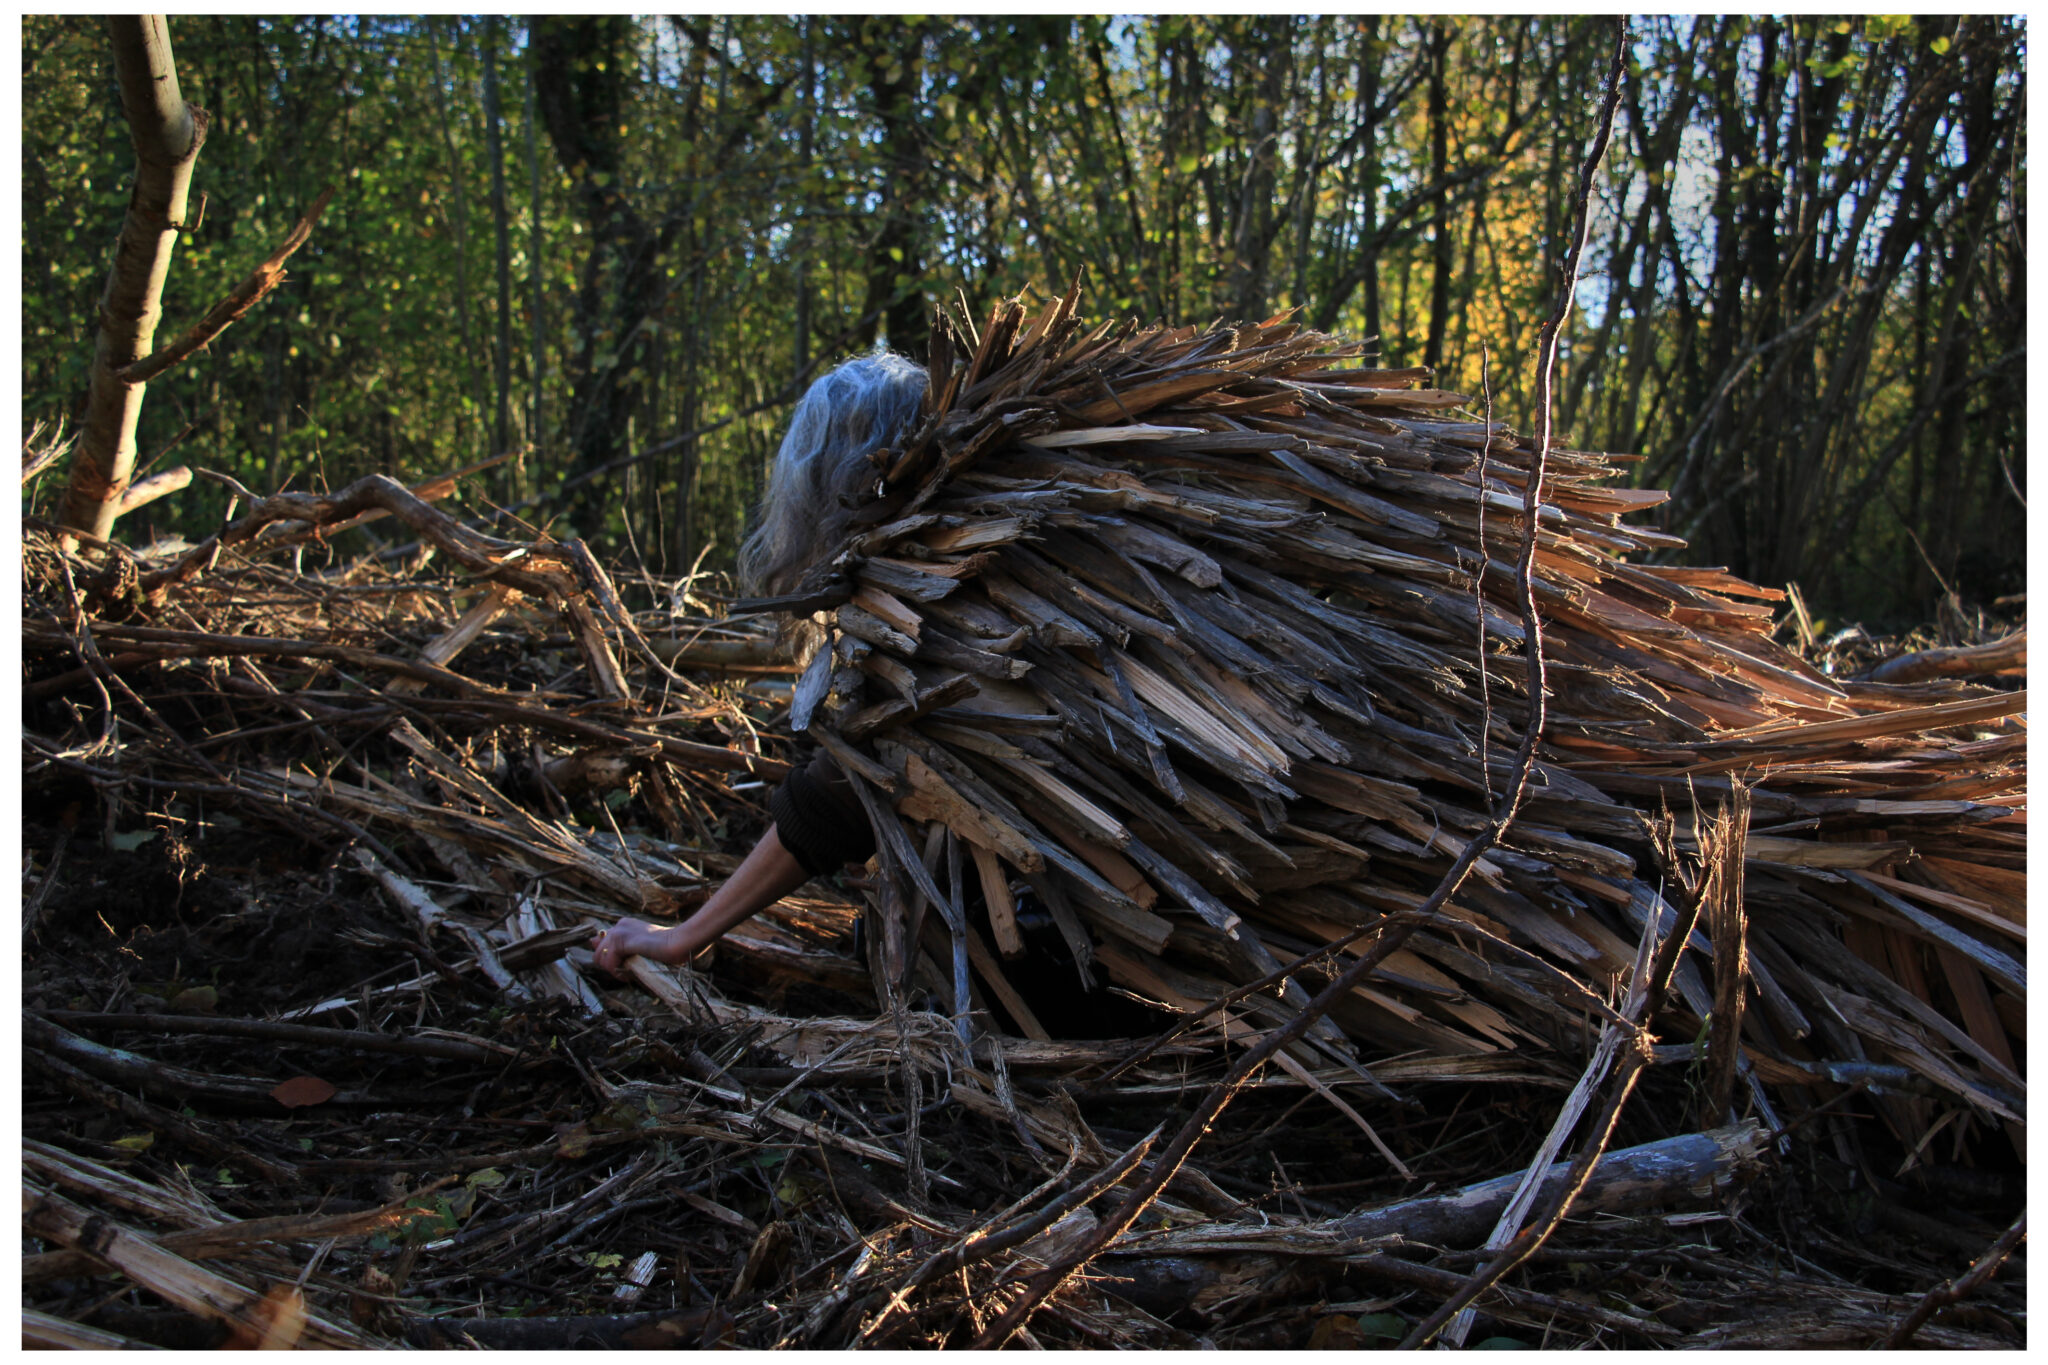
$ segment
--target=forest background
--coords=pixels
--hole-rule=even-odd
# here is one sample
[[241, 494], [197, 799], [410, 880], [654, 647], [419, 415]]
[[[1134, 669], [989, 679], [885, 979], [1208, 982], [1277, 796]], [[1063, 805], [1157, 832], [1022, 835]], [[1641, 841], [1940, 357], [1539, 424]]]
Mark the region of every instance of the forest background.
[[[662, 575], [729, 567], [789, 405], [818, 370], [880, 341], [921, 357], [934, 305], [1089, 282], [1088, 314], [1202, 323], [1300, 310], [1309, 325], [1377, 339], [1385, 365], [1433, 367], [1438, 386], [1491, 398], [1497, 420], [1528, 426], [1536, 325], [1554, 293], [1574, 171], [1592, 130], [1609, 21], [1544, 16], [914, 17], [179, 17], [170, 21], [183, 94], [212, 118], [193, 182], [206, 207], [173, 256], [165, 325], [183, 328], [274, 247], [325, 186], [339, 189], [285, 285], [202, 355], [151, 384], [139, 437], [144, 469], [163, 460], [222, 471], [261, 491], [341, 485], [376, 470], [412, 480], [516, 449], [467, 499], [588, 537]], [[1643, 454], [1635, 480], [1675, 492], [1662, 525], [1694, 542], [1685, 555], [1773, 585], [1793, 581], [1828, 615], [1902, 625], [1927, 620], [1944, 592], [1976, 605], [2025, 590], [2025, 18], [1636, 17], [1615, 142], [1597, 185], [1592, 245], [1561, 355], [1560, 428], [1579, 447]], [[75, 423], [85, 398], [94, 317], [134, 166], [103, 27], [88, 16], [23, 18], [23, 417]], [[198, 483], [135, 514], [124, 538], [208, 532], [226, 494]]]

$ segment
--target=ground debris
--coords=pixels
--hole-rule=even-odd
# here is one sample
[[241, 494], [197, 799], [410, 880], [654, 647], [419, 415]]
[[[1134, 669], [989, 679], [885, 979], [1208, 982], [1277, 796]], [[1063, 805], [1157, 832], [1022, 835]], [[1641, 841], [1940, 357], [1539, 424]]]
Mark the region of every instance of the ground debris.
[[[1085, 1242], [1150, 1151], [1240, 1048], [1288, 1015], [1315, 968], [1141, 1051], [1138, 1039], [1275, 964], [1412, 907], [1467, 831], [1488, 770], [1469, 737], [1520, 716], [1510, 656], [1486, 665], [1496, 717], [1472, 702], [1481, 675], [1448, 627], [1475, 623], [1468, 513], [1484, 502], [1513, 536], [1520, 439], [1466, 422], [1407, 374], [1349, 371], [1292, 325], [1116, 334], [999, 314], [953, 410], [886, 472], [905, 505], [864, 523], [823, 657], [874, 686], [813, 699], [832, 739], [888, 777], [902, 841], [867, 878], [818, 880], [688, 968], [599, 979], [580, 945], [594, 923], [691, 909], [764, 827], [766, 786], [786, 771], [803, 663], [768, 629], [711, 614], [691, 583], [616, 582], [579, 544], [485, 536], [384, 479], [330, 495], [265, 498], [213, 542], [168, 558], [108, 549], [124, 576], [31, 525], [24, 546], [24, 1341], [49, 1345], [926, 1346], [970, 1344], [1040, 1269]], [[1640, 1089], [1594, 1177], [1634, 1182], [1626, 1198], [1592, 1195], [1544, 1248], [1476, 1304], [1476, 1332], [1532, 1345], [1872, 1345], [1994, 1243], [2018, 1206], [2009, 1141], [2024, 1115], [2024, 739], [2011, 694], [1955, 683], [1837, 684], [1770, 641], [1740, 582], [1707, 570], [1632, 571], [1617, 552], [1657, 542], [1620, 524], [1643, 495], [1598, 487], [1603, 457], [1564, 452], [1548, 548], [1566, 716], [1526, 824], [1331, 1030], [1255, 1079], [1138, 1223], [1032, 1316], [1022, 1340], [1045, 1346], [1388, 1346], [1453, 1292], [1620, 1009], [1638, 946], [1674, 913], [1647, 868], [1657, 808], [1676, 876], [1704, 879], [1740, 778], [1751, 818], [1734, 836], [1743, 915], [1700, 920]], [[980, 877], [1073, 920], [1124, 1014], [1006, 954], [1017, 926], [946, 917]], [[1918, 1328], [1929, 1346], [2023, 1344], [2023, 1257]], [[416, 554], [329, 559], [314, 532], [373, 513], [419, 537]], [[1274, 556], [1288, 544], [1377, 607], [1290, 591]], [[999, 473], [978, 422], [991, 414], [1038, 445]], [[1160, 634], [1287, 665], [1208, 670]], [[977, 713], [955, 674], [1040, 701]], [[1371, 454], [1369, 490], [1324, 448], [1338, 435]], [[1093, 770], [1071, 760], [1113, 734], [1118, 749]], [[1200, 834], [1166, 814], [1176, 785]], [[1380, 663], [1343, 671], [1361, 639]], [[1495, 648], [1520, 639], [1494, 608]]]

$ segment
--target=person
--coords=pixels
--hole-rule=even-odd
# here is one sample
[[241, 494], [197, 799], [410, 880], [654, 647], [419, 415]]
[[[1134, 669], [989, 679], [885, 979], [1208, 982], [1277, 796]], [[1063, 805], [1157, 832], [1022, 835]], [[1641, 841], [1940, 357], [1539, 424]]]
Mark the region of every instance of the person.
[[[750, 594], [777, 596], [793, 590], [806, 569], [839, 542], [858, 497], [877, 477], [868, 456], [903, 439], [920, 414], [928, 385], [925, 369], [902, 356], [879, 352], [843, 363], [816, 381], [799, 402], [770, 469], [755, 528], [741, 546], [740, 583]], [[864, 862], [873, 852], [873, 832], [846, 778], [822, 750], [770, 793], [772, 824], [736, 869], [695, 912], [675, 926], [657, 926], [631, 916], [595, 933], [592, 949], [596, 965], [614, 976], [623, 975], [628, 958], [639, 955], [674, 966], [688, 961], [736, 926], [813, 878], [852, 862]]]

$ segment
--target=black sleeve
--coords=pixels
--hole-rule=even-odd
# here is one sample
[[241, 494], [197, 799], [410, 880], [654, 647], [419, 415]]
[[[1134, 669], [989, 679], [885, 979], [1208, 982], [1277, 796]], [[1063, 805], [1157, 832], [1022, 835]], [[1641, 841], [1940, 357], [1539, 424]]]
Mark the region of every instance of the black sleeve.
[[875, 850], [874, 836], [865, 813], [845, 776], [827, 754], [820, 750], [806, 767], [792, 771], [770, 795], [769, 806], [780, 841], [811, 876], [823, 875], [848, 863], [865, 861]]

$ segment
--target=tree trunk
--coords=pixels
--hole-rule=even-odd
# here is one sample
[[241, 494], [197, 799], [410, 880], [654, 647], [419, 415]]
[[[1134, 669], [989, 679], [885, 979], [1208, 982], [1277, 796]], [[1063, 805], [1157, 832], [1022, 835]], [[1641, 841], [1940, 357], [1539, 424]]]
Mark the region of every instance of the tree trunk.
[[[881, 225], [869, 253], [864, 311], [871, 319], [863, 330], [866, 341], [874, 341], [877, 314], [890, 348], [923, 364], [929, 349], [929, 319], [921, 287], [925, 232], [922, 214], [927, 197], [927, 158], [922, 142], [917, 104], [924, 36], [922, 26], [897, 19], [864, 19], [856, 21], [854, 49], [864, 66], [875, 113], [882, 126], [880, 204]], [[1059, 281], [1048, 281], [1047, 288], [1058, 288]]]
[[500, 22], [497, 15], [487, 16], [483, 44], [483, 103], [490, 176], [490, 201], [494, 230], [496, 289], [497, 297], [493, 357], [495, 409], [493, 428], [493, 453], [511, 448], [510, 341], [511, 292], [508, 206], [503, 163], [502, 108], [497, 63]]
[[[651, 480], [658, 489], [673, 486], [675, 511], [669, 541], [661, 546], [661, 572], [686, 573], [695, 556], [696, 484], [703, 447], [696, 432], [702, 396], [707, 323], [704, 306], [708, 264], [702, 252], [710, 231], [701, 207], [705, 197], [694, 194], [680, 217], [681, 258], [689, 262], [690, 306], [680, 325], [682, 354], [676, 426], [686, 434], [679, 449], [662, 455]], [[678, 21], [679, 29], [690, 37], [691, 57], [680, 80], [687, 83], [688, 96], [682, 102], [681, 142], [689, 149], [685, 163], [691, 183], [704, 184], [718, 159], [706, 149], [712, 145], [722, 99], [725, 65], [719, 64], [719, 95], [707, 111], [706, 92], [710, 68], [710, 53], [718, 47], [720, 34], [709, 21], [694, 18]]]
[[[1160, 291], [1151, 283], [1144, 212], [1145, 185], [1138, 172], [1131, 152], [1120, 102], [1113, 90], [1106, 53], [1106, 24], [1095, 31], [1089, 44], [1090, 66], [1101, 102], [1100, 111], [1110, 130], [1110, 140], [1116, 151], [1120, 182], [1113, 184], [1105, 177], [1101, 192], [1122, 203], [1121, 227], [1128, 233], [1119, 251], [1122, 267], [1119, 279], [1140, 311], [1157, 313]], [[1118, 220], [1110, 207], [1102, 209], [1104, 225]]]
[[[1362, 179], [1362, 217], [1359, 235], [1361, 243], [1372, 244], [1378, 235], [1380, 141], [1377, 135], [1380, 67], [1382, 63], [1379, 15], [1371, 18], [1361, 46], [1359, 107], [1366, 151]], [[1364, 332], [1382, 354], [1378, 252], [1377, 247], [1368, 245], [1361, 248], [1361, 268], [1364, 299]]]
[[[1310, 268], [1315, 252], [1314, 238], [1317, 210], [1313, 168], [1318, 164], [1323, 140], [1312, 130], [1303, 135], [1291, 200], [1296, 222], [1291, 300], [1295, 306], [1305, 306], [1311, 296]], [[1335, 42], [1329, 15], [1316, 19], [1312, 43], [1315, 54], [1315, 97], [1311, 129], [1324, 129], [1334, 126], [1334, 113], [1330, 87], [1330, 70]], [[1296, 109], [1308, 83], [1297, 74]]]
[[[795, 297], [792, 382], [800, 382], [810, 362], [811, 296], [808, 254], [811, 232], [807, 214], [800, 218], [795, 230], [796, 246], [793, 255]], [[802, 87], [799, 168], [807, 178], [813, 171], [817, 106], [814, 42], [815, 16], [805, 16], [802, 21], [801, 72]]]
[[1280, 110], [1291, 68], [1293, 18], [1282, 16], [1271, 21], [1249, 20], [1233, 46], [1237, 59], [1232, 92], [1239, 102], [1239, 125], [1246, 148], [1246, 165], [1239, 182], [1238, 203], [1233, 218], [1227, 287], [1218, 304], [1220, 312], [1252, 323], [1267, 316], [1269, 255], [1277, 228], [1274, 211], [1279, 163]]
[[[529, 60], [524, 65], [524, 103], [526, 156], [529, 175], [530, 217], [529, 269], [531, 296], [529, 375], [530, 391], [526, 438], [536, 454], [542, 449], [544, 433], [544, 383], [546, 371], [545, 328], [546, 281], [543, 224], [542, 176], [538, 148], [538, 117], [531, 59], [532, 33], [530, 21], [528, 37]], [[519, 496], [526, 496], [524, 459], [518, 462]]]
[[1165, 240], [1160, 272], [1164, 316], [1179, 316], [1185, 311], [1189, 276], [1186, 257], [1199, 250], [1199, 235], [1195, 228], [1203, 180], [1200, 167], [1205, 148], [1200, 126], [1200, 67], [1189, 28], [1183, 26], [1161, 40], [1166, 68], [1167, 97], [1161, 135], [1166, 163], [1175, 168], [1172, 177], [1162, 187]]
[[1423, 364], [1434, 371], [1441, 366], [1448, 320], [1454, 251], [1448, 192], [1444, 183], [1449, 175], [1448, 152], [1447, 69], [1450, 33], [1445, 21], [1439, 21], [1433, 28], [1430, 44], [1430, 71], [1427, 102], [1430, 151], [1431, 178], [1437, 186], [1432, 233], [1432, 277], [1429, 315]]
[[[574, 342], [569, 361], [570, 398], [564, 427], [571, 468], [577, 474], [600, 468], [622, 455], [627, 421], [639, 407], [645, 339], [641, 324], [660, 307], [667, 288], [658, 262], [669, 240], [640, 214], [622, 178], [625, 169], [620, 129], [629, 79], [631, 21], [619, 15], [537, 19], [531, 40], [537, 106], [591, 233], [574, 308]], [[569, 522], [584, 536], [602, 533], [615, 507], [610, 491], [594, 481], [581, 487], [564, 509]]]
[[100, 307], [100, 324], [90, 382], [90, 394], [63, 511], [64, 524], [102, 539], [109, 538], [135, 467], [137, 422], [146, 385], [121, 381], [116, 372], [149, 354], [161, 315], [161, 295], [177, 233], [185, 224], [190, 179], [207, 127], [206, 111], [186, 104], [180, 94], [166, 17], [122, 15], [107, 18], [122, 103], [137, 158], [135, 182]]
[[[472, 362], [473, 351], [468, 302], [465, 180], [459, 151], [454, 138], [454, 121], [446, 94], [447, 75], [439, 50], [434, 19], [425, 24], [432, 67], [431, 87], [437, 118], [440, 123], [451, 183], [453, 212], [449, 224], [454, 252], [454, 304], [460, 348], [457, 366], [462, 400], [455, 415], [458, 446], [468, 445], [468, 403], [473, 395]], [[450, 28], [459, 43], [459, 29]]]

